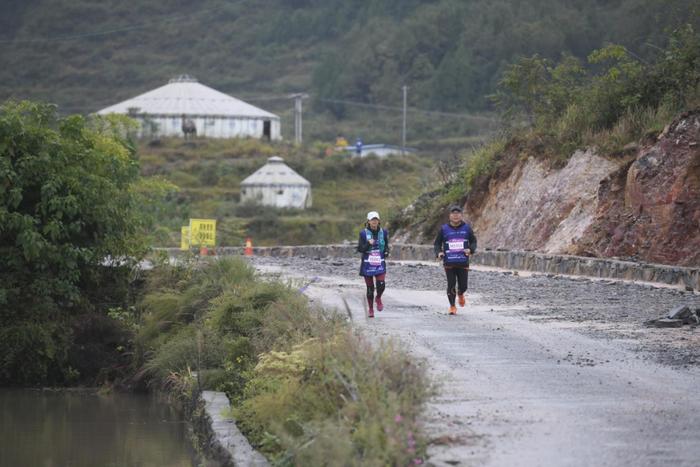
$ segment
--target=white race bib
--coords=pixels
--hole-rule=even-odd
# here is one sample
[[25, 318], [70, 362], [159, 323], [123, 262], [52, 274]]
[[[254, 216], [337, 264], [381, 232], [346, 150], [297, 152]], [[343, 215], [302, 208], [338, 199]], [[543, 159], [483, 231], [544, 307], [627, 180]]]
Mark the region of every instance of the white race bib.
[[376, 251], [374, 251], [369, 253], [368, 260], [369, 264], [373, 266], [379, 266], [382, 264], [382, 260], [380, 252]]
[[448, 249], [450, 252], [454, 252], [463, 251], [464, 249], [464, 243], [463, 239], [458, 241], [448, 241]]

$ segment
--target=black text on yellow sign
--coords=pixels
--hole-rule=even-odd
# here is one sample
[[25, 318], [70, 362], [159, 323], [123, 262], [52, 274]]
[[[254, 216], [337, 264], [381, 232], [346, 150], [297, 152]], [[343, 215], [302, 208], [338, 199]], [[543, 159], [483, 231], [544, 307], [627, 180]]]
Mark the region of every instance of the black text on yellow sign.
[[216, 247], [216, 220], [212, 219], [190, 219], [190, 246], [199, 246]]

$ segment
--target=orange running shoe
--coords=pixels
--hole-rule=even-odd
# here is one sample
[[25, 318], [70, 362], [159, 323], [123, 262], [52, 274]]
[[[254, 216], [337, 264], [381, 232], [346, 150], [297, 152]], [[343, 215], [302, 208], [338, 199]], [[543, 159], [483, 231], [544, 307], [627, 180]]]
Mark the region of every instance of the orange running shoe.
[[466, 299], [464, 295], [465, 294], [459, 294], [458, 297], [458, 302], [460, 307], [464, 307], [466, 303]]
[[449, 309], [449, 314], [451, 315], [455, 315], [457, 314], [457, 310], [456, 306], [452, 305]]

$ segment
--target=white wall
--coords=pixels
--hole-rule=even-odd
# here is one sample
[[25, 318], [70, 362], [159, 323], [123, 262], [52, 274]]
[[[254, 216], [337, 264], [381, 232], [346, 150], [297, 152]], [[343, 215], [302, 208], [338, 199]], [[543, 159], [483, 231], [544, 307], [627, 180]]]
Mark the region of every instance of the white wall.
[[[247, 137], [262, 138], [264, 121], [268, 119], [271, 123], [271, 140], [281, 140], [280, 119], [215, 117], [191, 117], [197, 129], [197, 136], [212, 138], [224, 138]], [[148, 121], [156, 124], [158, 128], [157, 132], [154, 136], [166, 136], [183, 137], [182, 128], [182, 119], [178, 116], [159, 116], [149, 118]], [[144, 128], [143, 118], [137, 117], [142, 127], [139, 132], [139, 137], [148, 135], [148, 130]]]
[[299, 186], [249, 186], [241, 185], [241, 203], [252, 202], [266, 206], [271, 206], [283, 208], [298, 208], [302, 209], [311, 207], [312, 203], [311, 192], [310, 187], [298, 185]]

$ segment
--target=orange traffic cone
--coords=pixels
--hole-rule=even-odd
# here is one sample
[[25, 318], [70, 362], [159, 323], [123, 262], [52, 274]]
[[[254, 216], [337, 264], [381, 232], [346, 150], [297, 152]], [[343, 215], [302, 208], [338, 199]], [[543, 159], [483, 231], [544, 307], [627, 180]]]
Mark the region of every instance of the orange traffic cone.
[[253, 256], [253, 248], [252, 239], [248, 236], [245, 241], [245, 245], [244, 254], [246, 256]]

